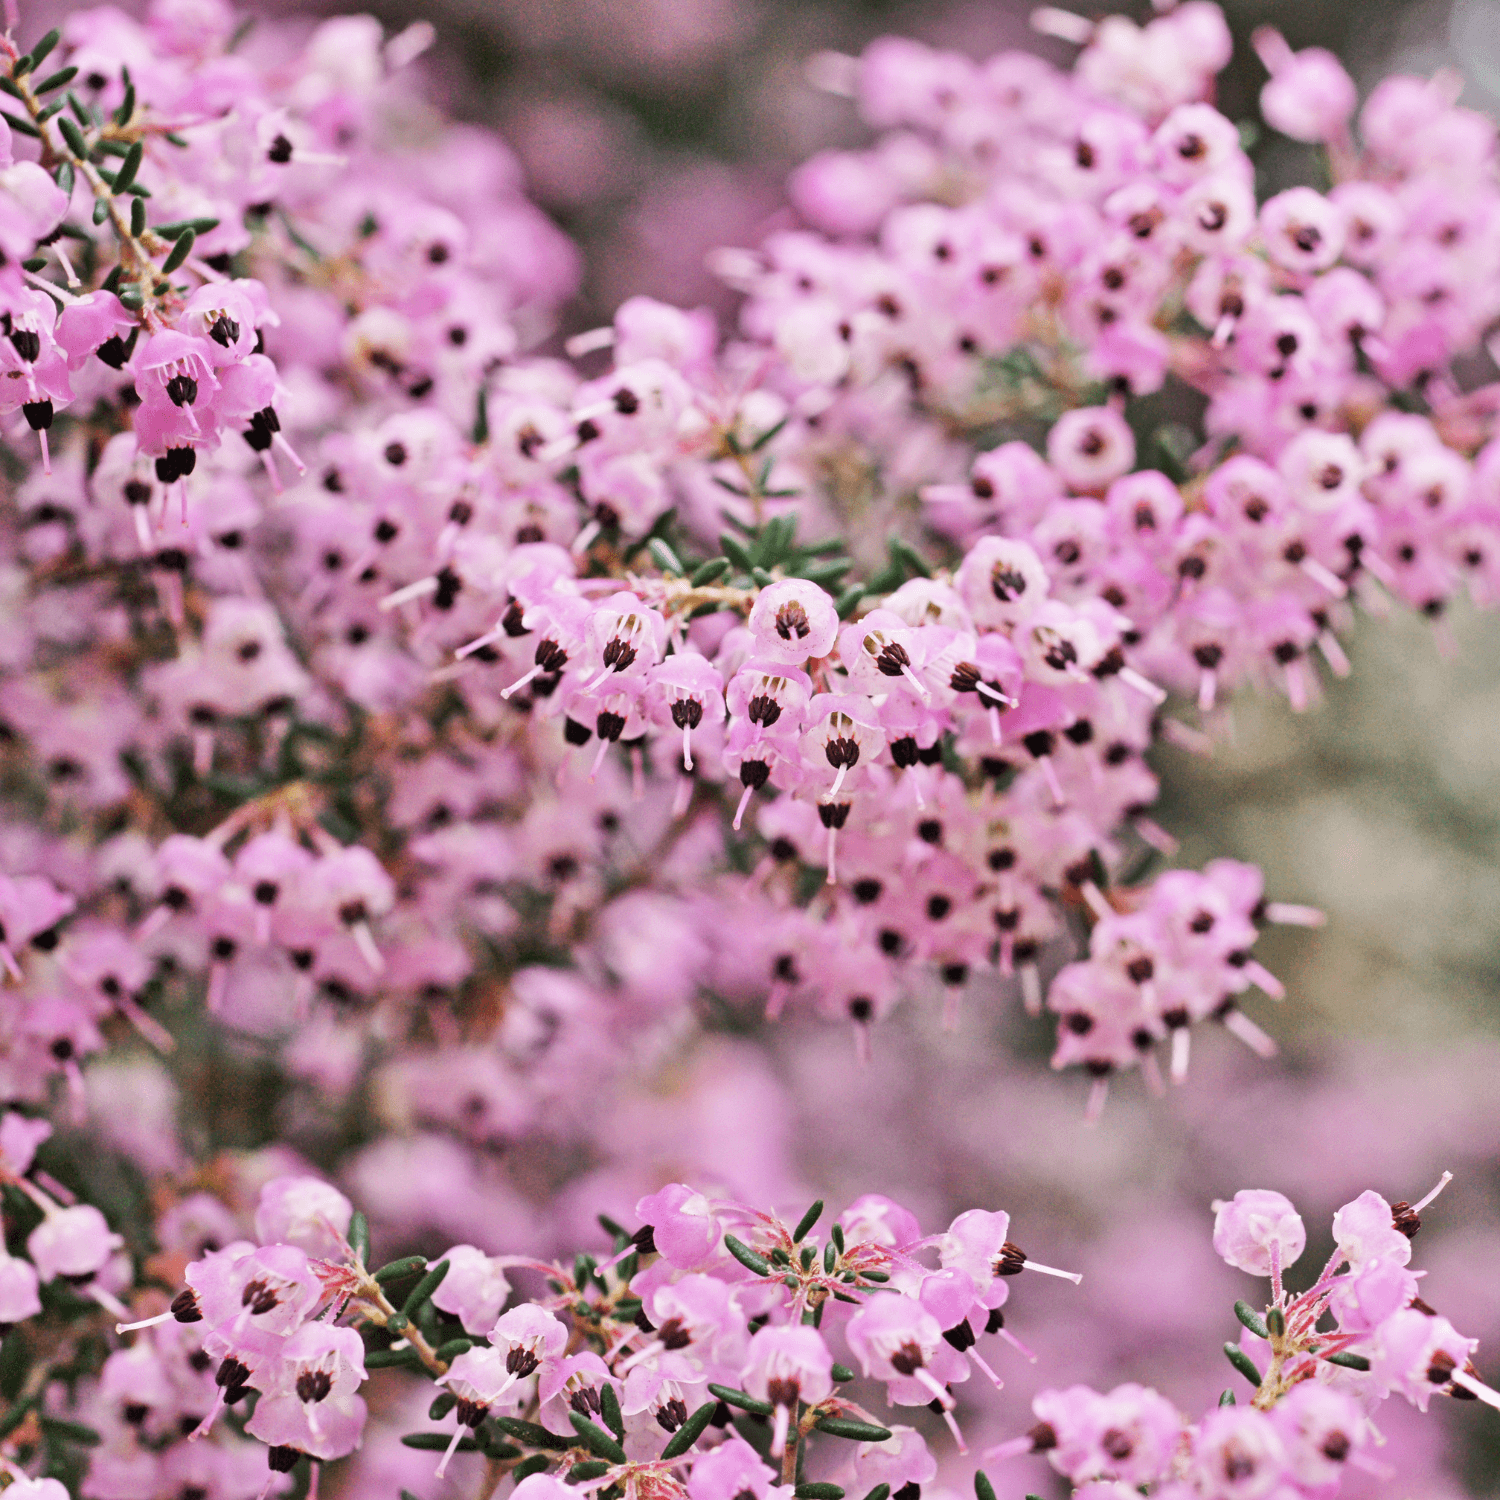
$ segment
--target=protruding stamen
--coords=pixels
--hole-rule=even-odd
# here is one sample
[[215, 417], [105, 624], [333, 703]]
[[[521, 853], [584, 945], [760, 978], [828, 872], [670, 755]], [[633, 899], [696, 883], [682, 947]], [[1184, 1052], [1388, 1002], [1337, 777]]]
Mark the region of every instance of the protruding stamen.
[[1091, 1126], [1096, 1124], [1101, 1116], [1108, 1098], [1109, 1081], [1107, 1077], [1100, 1077], [1092, 1081], [1084, 1118], [1085, 1125]]
[[[1068, 1279], [1076, 1285], [1081, 1283], [1082, 1278], [1081, 1273], [1070, 1272], [1038, 1263], [1028, 1257], [1025, 1261], [1023, 1268], [1027, 1270], [1035, 1271], [1062, 1279]], [[1106, 1080], [1097, 1080], [1098, 1083]]]
[[1165, 1097], [1166, 1087], [1154, 1052], [1147, 1052], [1141, 1062], [1142, 1075], [1149, 1092], [1153, 1098]]
[[997, 1332], [999, 1336], [1006, 1340], [1025, 1358], [1033, 1364], [1037, 1362], [1038, 1358], [1037, 1354], [1033, 1351], [1006, 1328], [1002, 1326]]
[[169, 1310], [153, 1317], [133, 1322], [116, 1322], [115, 1331], [117, 1335], [152, 1327], [173, 1320], [174, 1316], [173, 1312]]
[[1256, 961], [1251, 960], [1244, 966], [1243, 973], [1270, 998], [1280, 1001], [1285, 999], [1286, 989], [1277, 978]]
[[616, 336], [614, 328], [607, 325], [572, 336], [566, 341], [564, 347], [569, 358], [576, 359], [593, 352], [609, 348], [615, 344]]
[[972, 1346], [963, 1352], [970, 1360], [991, 1382], [997, 1390], [1004, 1389], [1004, 1384], [1002, 1380], [978, 1352], [976, 1348]]
[[1223, 1019], [1224, 1026], [1260, 1056], [1267, 1059], [1275, 1056], [1278, 1050], [1276, 1041], [1241, 1011], [1232, 1009]]
[[447, 1468], [463, 1437], [467, 1435], [465, 1424], [459, 1423], [455, 1430], [448, 1446], [439, 1462], [434, 1475], [439, 1478], [444, 1477]]
[[1093, 37], [1094, 25], [1084, 17], [1073, 12], [1052, 6], [1042, 6], [1031, 12], [1030, 21], [1031, 28], [1042, 35], [1049, 36], [1080, 46], [1086, 45]]
[[1330, 631], [1323, 631], [1317, 639], [1317, 643], [1330, 668], [1338, 678], [1348, 677], [1352, 669], [1350, 662], [1337, 639]]
[[945, 1407], [942, 1414], [945, 1422], [953, 1436], [958, 1450], [961, 1455], [966, 1455], [968, 1451], [967, 1445], [952, 1411]]
[[361, 920], [354, 923], [350, 928], [351, 934], [364, 960], [374, 973], [382, 973], [386, 965], [367, 921]]
[[754, 791], [754, 786], [746, 785], [740, 798], [732, 824], [732, 828], [736, 832], [740, 831], [742, 819]]
[[[519, 679], [502, 690], [501, 695], [502, 699], [506, 699], [543, 672], [543, 668], [539, 665], [533, 667]], [[477, 645], [474, 649], [479, 649]]]
[[1456, 1369], [1451, 1376], [1452, 1382], [1468, 1391], [1480, 1400], [1493, 1407], [1500, 1408], [1500, 1393], [1462, 1370]]
[[1313, 558], [1304, 557], [1298, 565], [1306, 575], [1335, 598], [1344, 598], [1348, 591], [1346, 584], [1326, 567]]
[[1209, 736], [1171, 717], [1164, 717], [1161, 721], [1161, 734], [1164, 739], [1180, 748], [1199, 755], [1208, 756], [1213, 753], [1213, 742]]
[[1168, 693], [1157, 684], [1134, 669], [1127, 666], [1121, 669], [1118, 675], [1120, 680], [1159, 706], [1167, 700]]
[[1048, 786], [1055, 808], [1063, 808], [1066, 804], [1066, 799], [1054, 765], [1050, 755], [1044, 755], [1038, 758], [1038, 762]]
[[1203, 669], [1200, 675], [1197, 703], [1200, 713], [1206, 714], [1212, 711], [1215, 705], [1217, 686], [1217, 674], [1211, 669]]
[[1411, 1206], [1412, 1214], [1418, 1214], [1434, 1200], [1453, 1179], [1454, 1174], [1450, 1171], [1444, 1171], [1439, 1180], [1432, 1190], [1417, 1203]]
[[1142, 839], [1165, 856], [1170, 858], [1176, 854], [1179, 847], [1179, 841], [1153, 820], [1143, 815], [1135, 815], [1129, 822]]
[[1287, 663], [1284, 672], [1284, 678], [1288, 699], [1294, 712], [1302, 713], [1307, 708], [1309, 699], [1308, 688], [1301, 660], [1297, 659]]
[[1273, 902], [1266, 905], [1265, 912], [1266, 918], [1273, 923], [1309, 927], [1320, 927], [1326, 923], [1326, 914], [1320, 910], [1311, 906]]
[[1042, 997], [1039, 972], [1036, 966], [1030, 963], [1024, 963], [1020, 966], [1019, 973], [1024, 1007], [1028, 1015], [1036, 1016], [1041, 1013]]
[[[430, 576], [396, 590], [379, 601], [379, 610], [388, 611], [437, 591], [439, 587], [439, 582], [436, 576]], [[463, 647], [458, 654], [463, 655]]]
[[1031, 1453], [1036, 1450], [1033, 1440], [1028, 1434], [999, 1443], [984, 1452], [983, 1457], [988, 1461], [1001, 1461]]
[[1097, 920], [1104, 921], [1112, 917], [1115, 913], [1094, 881], [1086, 879], [1080, 888], [1081, 893]]
[[[481, 650], [486, 646], [501, 638], [504, 633], [503, 625], [497, 627], [466, 643], [455, 651], [455, 658], [462, 660]], [[516, 690], [523, 683], [518, 683], [503, 691], [502, 697]], [[529, 681], [540, 669], [539, 667], [525, 677], [522, 682]]]
[[1186, 1080], [1189, 1067], [1191, 1044], [1191, 1031], [1186, 1025], [1173, 1030], [1170, 1069], [1170, 1075], [1174, 1084], [1180, 1085]]

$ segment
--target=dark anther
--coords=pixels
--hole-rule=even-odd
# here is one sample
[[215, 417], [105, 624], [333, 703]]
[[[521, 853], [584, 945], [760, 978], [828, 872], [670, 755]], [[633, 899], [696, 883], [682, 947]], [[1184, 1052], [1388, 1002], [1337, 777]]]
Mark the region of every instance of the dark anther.
[[186, 1324], [201, 1321], [203, 1316], [195, 1293], [189, 1288], [179, 1292], [170, 1305], [170, 1310], [175, 1320]]
[[658, 1338], [665, 1350], [672, 1351], [687, 1347], [692, 1342], [692, 1333], [676, 1318], [669, 1318], [657, 1330]]
[[1012, 1241], [1007, 1240], [1002, 1244], [1001, 1252], [994, 1265], [995, 1274], [1002, 1276], [1018, 1275], [1024, 1267], [1027, 1258], [1025, 1252]]
[[293, 145], [285, 135], [277, 134], [267, 151], [268, 160], [277, 164], [285, 164], [291, 161], [293, 153]]
[[840, 737], [827, 743], [825, 750], [825, 757], [832, 768], [853, 768], [859, 760], [860, 750], [856, 741]]
[[769, 779], [770, 765], [767, 761], [750, 759], [742, 762], [739, 771], [739, 779], [742, 785], [753, 790], [758, 790], [764, 787]]
[[477, 1400], [461, 1398], [455, 1403], [455, 1414], [460, 1425], [475, 1429], [481, 1425], [488, 1412], [488, 1404]]
[[307, 1371], [299, 1375], [295, 1383], [295, 1389], [298, 1399], [305, 1404], [315, 1404], [327, 1398], [332, 1388], [332, 1378], [325, 1370]]
[[616, 671], [624, 671], [633, 663], [637, 656], [636, 648], [621, 637], [614, 637], [606, 645], [603, 652], [603, 661], [605, 666]]
[[970, 1323], [965, 1319], [951, 1328], [943, 1331], [943, 1338], [955, 1349], [962, 1352], [974, 1346], [976, 1339]]
[[681, 1397], [672, 1397], [663, 1403], [656, 1412], [656, 1422], [668, 1433], [675, 1433], [687, 1419], [688, 1413], [686, 1404]]
[[[1008, 604], [1026, 592], [1027, 582], [1024, 574], [1003, 565], [997, 565], [991, 575], [991, 587], [993, 595], [1001, 602]], [[1072, 558], [1062, 558], [1059, 550], [1059, 559], [1067, 563], [1077, 562], [1078, 550], [1074, 547]]]
[[775, 628], [782, 639], [790, 641], [794, 634], [798, 640], [806, 638], [810, 633], [811, 628], [809, 619], [803, 606], [794, 600], [784, 605], [779, 609], [775, 618]]

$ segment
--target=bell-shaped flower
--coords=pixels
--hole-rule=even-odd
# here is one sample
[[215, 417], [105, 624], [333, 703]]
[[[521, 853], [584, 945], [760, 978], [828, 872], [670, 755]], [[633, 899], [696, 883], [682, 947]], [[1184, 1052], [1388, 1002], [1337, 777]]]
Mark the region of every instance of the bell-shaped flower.
[[296, 1246], [312, 1257], [339, 1262], [346, 1254], [347, 1234], [353, 1213], [352, 1204], [343, 1194], [326, 1182], [314, 1177], [278, 1177], [267, 1182], [261, 1189], [254, 1221], [255, 1235], [261, 1242]]
[[808, 580], [792, 578], [778, 581], [762, 589], [750, 613], [747, 626], [754, 637], [757, 657], [768, 662], [798, 665], [810, 659], [828, 656], [838, 636], [839, 622], [833, 600], [820, 586]]
[[1214, 1251], [1231, 1266], [1257, 1276], [1277, 1276], [1299, 1258], [1306, 1244], [1305, 1226], [1291, 1203], [1283, 1194], [1270, 1190], [1239, 1190], [1231, 1201], [1215, 1202]]
[[431, 1298], [435, 1307], [459, 1318], [466, 1332], [484, 1336], [495, 1323], [509, 1297], [511, 1288], [497, 1257], [492, 1257], [472, 1245], [457, 1245], [446, 1251], [439, 1259], [448, 1261], [449, 1270]]
[[262, 1393], [245, 1431], [274, 1447], [291, 1447], [323, 1461], [343, 1457], [358, 1448], [365, 1423], [366, 1405], [357, 1392], [365, 1377], [363, 1342], [355, 1329], [322, 1323], [308, 1323], [295, 1332], [281, 1346], [279, 1363], [263, 1366], [254, 1381]]

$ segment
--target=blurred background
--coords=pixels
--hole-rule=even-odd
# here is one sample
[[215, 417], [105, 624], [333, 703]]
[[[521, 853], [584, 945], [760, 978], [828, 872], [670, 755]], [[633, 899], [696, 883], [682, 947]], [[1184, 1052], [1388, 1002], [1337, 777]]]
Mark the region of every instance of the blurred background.
[[[1010, 1209], [1016, 1237], [1037, 1259], [1085, 1271], [1083, 1287], [1023, 1275], [1013, 1289], [1010, 1327], [1041, 1356], [1035, 1368], [998, 1344], [989, 1356], [1008, 1382], [961, 1411], [976, 1447], [1029, 1427], [1026, 1399], [1041, 1384], [1142, 1379], [1196, 1412], [1238, 1380], [1217, 1350], [1238, 1332], [1230, 1303], [1260, 1290], [1211, 1255], [1209, 1201], [1249, 1186], [1290, 1193], [1309, 1219], [1308, 1266], [1327, 1255], [1329, 1214], [1365, 1187], [1415, 1201], [1445, 1168], [1458, 1173], [1416, 1243], [1426, 1300], [1481, 1339], [1480, 1372], [1500, 1382], [1500, 621], [1457, 610], [1439, 634], [1407, 615], [1362, 620], [1349, 647], [1356, 671], [1301, 717], [1280, 701], [1237, 700], [1232, 739], [1207, 760], [1164, 749], [1159, 821], [1181, 839], [1184, 864], [1228, 854], [1262, 865], [1274, 898], [1317, 904], [1330, 918], [1322, 931], [1272, 930], [1258, 952], [1290, 991], [1285, 1005], [1251, 1001], [1251, 1014], [1282, 1042], [1282, 1057], [1265, 1064], [1222, 1035], [1198, 1047], [1188, 1085], [1157, 1102], [1127, 1079], [1093, 1130], [1082, 1124], [1085, 1081], [1048, 1073], [1049, 1029], [1027, 1022], [1012, 994], [972, 995], [958, 1034], [938, 1030], [935, 1005], [908, 1008], [876, 1038], [874, 1065], [858, 1070], [844, 1032], [790, 1021], [772, 1036], [701, 1035], [598, 1109], [599, 1156], [567, 1190], [551, 1233], [585, 1229], [599, 1208], [629, 1213], [624, 1183], [671, 1180], [675, 1139], [693, 1138], [698, 1162], [744, 1194], [825, 1193], [834, 1205], [879, 1186], [934, 1226], [969, 1205]], [[709, 247], [747, 243], [791, 219], [780, 186], [789, 168], [817, 149], [864, 139], [849, 104], [805, 84], [804, 59], [824, 47], [852, 52], [889, 30], [981, 56], [1012, 46], [1069, 54], [1029, 33], [1026, 2], [795, 0], [379, 0], [368, 6], [391, 27], [431, 19], [440, 39], [425, 65], [453, 114], [500, 130], [521, 159], [534, 196], [581, 245], [588, 271], [566, 331], [591, 327], [635, 291], [733, 316], [733, 303], [702, 266]], [[1217, 101], [1232, 119], [1252, 119], [1263, 74], [1246, 40], [1254, 25], [1276, 24], [1293, 45], [1335, 49], [1365, 91], [1388, 71], [1463, 70], [1467, 104], [1500, 113], [1500, 0], [1227, 0], [1238, 49]], [[1426, 1421], [1393, 1400], [1381, 1417], [1395, 1479], [1350, 1474], [1350, 1497], [1500, 1495], [1500, 1413], [1440, 1401]], [[1024, 1459], [997, 1476], [1002, 1494], [1055, 1493], [1040, 1462]], [[90, 1090], [106, 1104], [114, 1088], [124, 1130], [143, 1084], [102, 1067]], [[560, 1167], [521, 1155], [502, 1169], [518, 1203]], [[464, 1232], [438, 1205], [401, 1231], [419, 1245]], [[1296, 177], [1294, 148], [1266, 141], [1256, 163], [1270, 182]], [[262, 8], [284, 19], [351, 8], [274, 0]], [[379, 1184], [355, 1156], [344, 1177], [374, 1194]]]

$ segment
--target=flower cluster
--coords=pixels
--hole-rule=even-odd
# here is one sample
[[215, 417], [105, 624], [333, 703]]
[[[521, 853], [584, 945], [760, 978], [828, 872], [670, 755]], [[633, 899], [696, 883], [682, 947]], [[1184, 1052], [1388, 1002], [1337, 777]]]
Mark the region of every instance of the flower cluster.
[[[642, 1200], [633, 1235], [613, 1226], [614, 1255], [580, 1254], [570, 1267], [456, 1245], [431, 1265], [414, 1256], [368, 1270], [368, 1228], [343, 1195], [315, 1177], [278, 1178], [263, 1185], [251, 1240], [234, 1237], [235, 1218], [208, 1194], [181, 1202], [162, 1222], [163, 1238], [198, 1251], [167, 1310], [117, 1326], [117, 1333], [142, 1335], [114, 1349], [71, 1405], [49, 1387], [43, 1419], [97, 1443], [82, 1494], [106, 1500], [198, 1482], [226, 1495], [279, 1490], [304, 1456], [324, 1463], [359, 1447], [368, 1412], [360, 1390], [375, 1367], [421, 1371], [437, 1383], [430, 1428], [407, 1436], [409, 1447], [438, 1450], [441, 1477], [457, 1452], [483, 1451], [494, 1478], [547, 1476], [550, 1494], [568, 1495], [560, 1481], [615, 1484], [645, 1494], [727, 1500], [747, 1488], [764, 1500], [776, 1485], [820, 1484], [810, 1496], [838, 1500], [842, 1486], [804, 1478], [819, 1434], [855, 1444], [839, 1476], [888, 1490], [932, 1477], [936, 1460], [912, 1425], [884, 1426], [848, 1393], [858, 1372], [834, 1359], [844, 1349], [891, 1407], [934, 1407], [966, 1453], [952, 1390], [976, 1372], [1001, 1385], [978, 1345], [1003, 1330], [1011, 1278], [1026, 1268], [1078, 1278], [1032, 1262], [1009, 1237], [1009, 1215], [970, 1210], [941, 1233], [924, 1237], [910, 1211], [877, 1194], [858, 1199], [817, 1239], [818, 1203], [792, 1228], [776, 1215], [673, 1184]], [[7, 1178], [45, 1205], [45, 1218], [2, 1278], [7, 1322], [40, 1315], [36, 1280], [64, 1276], [128, 1318], [93, 1277], [119, 1243], [94, 1207], [57, 1208], [26, 1178], [24, 1159], [7, 1161]], [[22, 1144], [28, 1122], [6, 1115], [5, 1145]], [[545, 1289], [512, 1298], [511, 1274]], [[270, 1476], [257, 1472], [251, 1438], [264, 1445]]]
[[1271, 1300], [1262, 1313], [1240, 1300], [1234, 1309], [1243, 1327], [1239, 1342], [1224, 1345], [1229, 1360], [1256, 1390], [1248, 1407], [1227, 1390], [1215, 1410], [1196, 1423], [1187, 1423], [1161, 1394], [1129, 1383], [1102, 1395], [1085, 1386], [1042, 1392], [1032, 1404], [1039, 1423], [1025, 1436], [999, 1445], [986, 1455], [997, 1459], [1044, 1451], [1052, 1465], [1092, 1500], [1135, 1492], [1216, 1500], [1269, 1493], [1327, 1496], [1335, 1492], [1348, 1466], [1387, 1475], [1374, 1453], [1381, 1440], [1372, 1418], [1380, 1402], [1398, 1393], [1424, 1413], [1436, 1393], [1500, 1406], [1500, 1394], [1479, 1380], [1471, 1360], [1478, 1341], [1464, 1337], [1418, 1295], [1418, 1273], [1407, 1268], [1421, 1212], [1451, 1178], [1448, 1173], [1420, 1203], [1390, 1203], [1373, 1191], [1366, 1191], [1333, 1215], [1334, 1254], [1313, 1285], [1298, 1295], [1287, 1290], [1282, 1277], [1306, 1248], [1306, 1228], [1289, 1200], [1273, 1190], [1243, 1190], [1215, 1207], [1214, 1248], [1232, 1267], [1271, 1280]]

